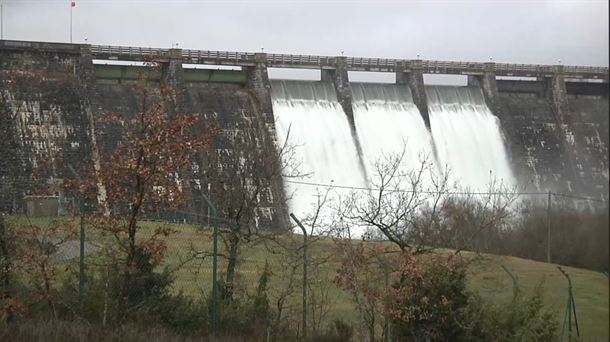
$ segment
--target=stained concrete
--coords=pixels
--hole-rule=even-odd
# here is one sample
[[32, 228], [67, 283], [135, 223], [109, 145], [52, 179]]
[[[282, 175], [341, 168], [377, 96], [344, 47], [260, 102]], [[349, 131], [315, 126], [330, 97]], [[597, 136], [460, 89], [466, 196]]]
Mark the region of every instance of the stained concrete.
[[[132, 79], [97, 79], [90, 55], [85, 51], [64, 53], [8, 52], [2, 50], [0, 69], [2, 97], [0, 101], [1, 128], [5, 138], [0, 145], [1, 168], [0, 175], [0, 210], [21, 212], [25, 209], [23, 197], [45, 189], [38, 184], [50, 179], [62, 179], [70, 174], [65, 165], [69, 163], [77, 169], [84, 164], [94, 165], [97, 158], [94, 144], [100, 145], [99, 154], [107, 156], [120, 141], [120, 128], [101, 125], [96, 119], [110, 112], [118, 112], [128, 116], [137, 114], [138, 108], [138, 96], [135, 88], [137, 81]], [[176, 110], [188, 113], [201, 113], [206, 119], [200, 129], [204, 132], [212, 122], [219, 131], [210, 154], [220, 155], [224, 153], [239, 154], [245, 165], [225, 165], [224, 169], [236, 166], [248, 177], [253, 178], [257, 167], [278, 167], [280, 163], [276, 154], [267, 153], [265, 162], [259, 159], [258, 151], [270, 151], [269, 146], [275, 147], [274, 125], [265, 66], [254, 68], [244, 84], [185, 82], [181, 62], [172, 58], [160, 62], [161, 78], [151, 80], [152, 88], [159, 87], [161, 80], [173, 91]], [[262, 227], [277, 227], [280, 222], [286, 224], [287, 211], [283, 186], [279, 177], [268, 181], [258, 196], [260, 202], [258, 212], [251, 222]], [[209, 165], [203, 157], [193, 161], [199, 163], [199, 174], [191, 176], [191, 190], [189, 194], [188, 214], [162, 213], [173, 220], [201, 221], [201, 214], [205, 214], [197, 181], [207, 184], [209, 171], [223, 169], [222, 165]], [[211, 197], [217, 200], [228, 191], [227, 185], [213, 184]], [[45, 173], [40, 180], [34, 179], [35, 169], [44, 164]], [[247, 140], [257, 145], [252, 148], [241, 148], [239, 143]], [[22, 77], [26, 69], [33, 77]], [[42, 79], [36, 75], [46, 75]], [[255, 137], [249, 140], [243, 137]]]

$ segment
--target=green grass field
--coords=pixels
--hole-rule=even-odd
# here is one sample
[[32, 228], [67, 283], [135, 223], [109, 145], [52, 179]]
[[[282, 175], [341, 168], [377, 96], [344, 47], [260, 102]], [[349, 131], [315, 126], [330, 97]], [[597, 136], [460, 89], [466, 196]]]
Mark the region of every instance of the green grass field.
[[[516, 277], [520, 290], [525, 294], [531, 294], [541, 282], [545, 304], [555, 313], [561, 328], [568, 298], [568, 284], [566, 279], [559, 271], [555, 265], [512, 257], [489, 255], [483, 255], [470, 265], [468, 283], [470, 290], [477, 293], [493, 305], [501, 305], [510, 301], [513, 294], [513, 283], [510, 277], [503, 269], [502, 264]], [[576, 305], [581, 334], [584, 340], [601, 341], [609, 341], [609, 280], [607, 275], [598, 272], [568, 267], [563, 267], [572, 278]], [[348, 293], [334, 286], [332, 281], [339, 266], [339, 258], [335, 257], [335, 243], [330, 239], [320, 239], [313, 244], [310, 250], [310, 256], [330, 255], [328, 261], [315, 272], [310, 273], [314, 283], [325, 285], [328, 292], [328, 307], [327, 322], [339, 318], [348, 321], [355, 321], [357, 315], [352, 300]], [[270, 285], [271, 305], [273, 305], [275, 297], [287, 285], [286, 272], [281, 255], [270, 253], [261, 243], [243, 247], [238, 267], [238, 281], [241, 288], [251, 292], [254, 288], [266, 262], [270, 264], [272, 274]], [[212, 249], [211, 233], [206, 230], [201, 231], [190, 225], [171, 225], [175, 232], [166, 239], [168, 248], [165, 266], [177, 267], [188, 257], [190, 248], [210, 253]], [[210, 256], [201, 261], [192, 261], [182, 265], [176, 270], [175, 290], [191, 296], [198, 296], [211, 290], [212, 260]], [[291, 308], [295, 315], [300, 312], [300, 289], [296, 289], [291, 299]], [[143, 222], [139, 237], [144, 238], [151, 233], [158, 224], [153, 222]], [[220, 257], [220, 271], [224, 272], [226, 261]], [[45, 219], [32, 222], [36, 224], [45, 224]], [[220, 244], [222, 254], [223, 245]]]
[[[513, 295], [513, 281], [501, 266], [503, 265], [516, 277], [519, 288], [525, 294], [531, 294], [541, 283], [545, 302], [557, 317], [560, 324], [562, 323], [568, 299], [568, 284], [566, 279], [559, 271], [556, 265], [512, 257], [485, 255], [472, 264], [469, 270], [468, 288], [498, 306], [509, 302]], [[609, 280], [606, 275], [598, 272], [568, 267], [563, 267], [572, 279], [581, 334], [585, 340], [609, 340]], [[239, 277], [240, 283], [251, 290], [256, 286], [258, 278], [267, 261], [274, 273], [270, 283], [272, 298], [274, 287], [280, 287], [285, 285], [282, 278], [283, 272], [274, 266], [279, 265], [279, 256], [268, 253], [263, 245], [254, 245], [243, 250], [239, 266]], [[207, 231], [200, 231], [184, 225], [176, 225], [174, 234], [168, 239], [169, 264], [176, 263], [185, 256], [189, 245], [193, 245], [199, 250], [211, 251], [212, 245], [211, 234]], [[177, 272], [176, 287], [189, 295], [211, 290], [212, 259], [208, 258], [201, 264], [186, 265]], [[327, 319], [356, 319], [356, 313], [350, 297], [346, 292], [333, 286], [329, 287], [330, 308]], [[331, 283], [339, 264], [338, 258], [331, 257], [317, 275], [319, 281]], [[321, 239], [314, 244], [310, 256], [317, 253], [332, 254], [335, 248], [334, 243], [331, 239]], [[226, 267], [225, 262], [221, 259], [221, 272]], [[295, 299], [300, 300], [300, 294], [297, 290]], [[293, 304], [298, 308], [298, 303]]]

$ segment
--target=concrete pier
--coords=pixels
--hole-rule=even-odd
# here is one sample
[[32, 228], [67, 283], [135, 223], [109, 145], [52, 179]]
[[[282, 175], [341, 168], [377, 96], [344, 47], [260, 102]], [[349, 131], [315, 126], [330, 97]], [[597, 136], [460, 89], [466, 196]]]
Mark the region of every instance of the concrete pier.
[[352, 96], [348, 72], [347, 57], [335, 57], [334, 69], [321, 69], [321, 80], [327, 82], [333, 83], [336, 91], [337, 99], [341, 106], [347, 118], [350, 128], [350, 132], [357, 150], [362, 171], [366, 173], [366, 168], [364, 164], [362, 148], [356, 129], [352, 104]]
[[351, 126], [355, 132], [355, 127], [352, 104], [352, 99], [351, 88], [349, 82], [348, 70], [346, 61], [346, 57], [336, 57], [335, 62], [335, 69], [321, 69], [321, 80], [333, 83], [335, 87], [337, 98], [347, 116]]
[[429, 113], [427, 103], [427, 98], [424, 85], [422, 64], [420, 60], [416, 60], [410, 62], [408, 71], [405, 64], [403, 62], [399, 67], [397, 64], [396, 83], [400, 85], [407, 85], [411, 92], [414, 103], [417, 107], [428, 129], [430, 129], [430, 124]]
[[168, 91], [171, 96], [171, 100], [173, 103], [169, 110], [174, 110], [179, 112], [184, 110], [183, 106], [185, 93], [186, 91], [184, 79], [184, 74], [182, 66], [181, 49], [169, 49], [169, 58], [160, 61], [162, 73], [161, 77], [164, 83], [169, 87]]
[[264, 53], [256, 53], [255, 58], [256, 64], [253, 66], [244, 67], [247, 75], [247, 85], [250, 91], [253, 93], [254, 97], [258, 103], [259, 110], [263, 113], [266, 124], [274, 124], [271, 95], [271, 86], [268, 75], [267, 62], [267, 55]]
[[497, 102], [498, 94], [498, 89], [496, 80], [495, 69], [495, 63], [485, 63], [485, 71], [483, 75], [479, 77], [482, 89], [485, 97], [489, 104], [494, 108], [498, 108], [498, 100]]
[[[243, 67], [246, 72], [246, 85], [251, 103], [250, 115], [254, 118], [243, 129], [251, 132], [243, 131], [241, 136], [245, 136], [244, 145], [247, 152], [251, 153], [250, 159], [258, 159], [256, 164], [263, 166], [261, 170], [254, 170], [263, 173], [259, 180], [268, 177], [274, 179], [268, 183], [268, 191], [264, 191], [260, 198], [261, 203], [264, 208], [256, 213], [264, 219], [269, 219], [270, 229], [279, 230], [288, 225], [287, 216], [288, 211], [287, 198], [282, 182], [277, 179], [279, 175], [270, 170], [281, 170], [282, 166], [281, 155], [274, 154], [276, 147], [285, 148], [281, 145], [276, 146], [275, 121], [273, 113], [271, 94], [271, 85], [268, 74], [267, 61], [267, 53], [255, 53], [255, 65]], [[257, 116], [263, 120], [257, 120]]]
[[552, 102], [555, 113], [560, 124], [564, 123], [568, 114], [568, 103], [566, 86], [563, 73], [563, 66], [559, 65], [554, 67], [554, 72], [552, 76], [548, 81], [548, 88], [550, 91], [550, 98]]
[[[78, 90], [79, 101], [83, 115], [82, 120], [87, 123], [86, 128], [86, 138], [84, 139], [88, 144], [89, 155], [96, 177], [97, 195], [97, 202], [102, 212], [106, 215], [109, 213], [107, 201], [107, 190], [99, 175], [101, 171], [101, 160], [98, 146], [96, 128], [95, 130], [96, 117], [103, 114], [97, 112], [91, 102], [95, 95], [95, 86], [96, 78], [90, 46], [84, 44], [81, 48], [81, 53], [78, 60], [77, 69]], [[61, 191], [60, 197], [65, 196]], [[62, 208], [62, 203], [60, 203], [60, 212]]]
[[487, 105], [491, 109], [494, 114], [502, 119], [503, 117], [498, 98], [499, 94], [495, 71], [495, 63], [491, 62], [487, 62], [484, 66], [484, 72], [480, 75], [468, 75], [468, 86], [476, 86], [481, 88]]

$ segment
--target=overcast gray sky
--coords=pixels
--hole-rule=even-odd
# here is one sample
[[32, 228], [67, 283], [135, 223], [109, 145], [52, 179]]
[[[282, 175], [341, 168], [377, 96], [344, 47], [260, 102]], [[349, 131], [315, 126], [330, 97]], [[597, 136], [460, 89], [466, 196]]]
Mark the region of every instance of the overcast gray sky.
[[[608, 1], [599, 0], [563, 1], [348, 1], [331, 0], [289, 1], [106, 0], [77, 0], [73, 13], [74, 42], [83, 42], [85, 37], [93, 44], [169, 47], [177, 41], [182, 48], [217, 50], [260, 51], [261, 46], [268, 52], [337, 55], [344, 49], [346, 55], [372, 57], [415, 58], [418, 53], [425, 59], [483, 61], [491, 56], [499, 62], [556, 64], [559, 58], [565, 64], [608, 66]], [[4, 0], [4, 39], [51, 41], [69, 41], [70, 0]]]

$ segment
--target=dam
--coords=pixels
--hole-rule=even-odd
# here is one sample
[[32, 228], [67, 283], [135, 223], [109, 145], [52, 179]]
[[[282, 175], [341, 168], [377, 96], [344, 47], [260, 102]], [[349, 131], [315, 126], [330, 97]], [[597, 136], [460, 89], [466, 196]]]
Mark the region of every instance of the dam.
[[[168, 82], [182, 94], [176, 107], [187, 113], [201, 113], [218, 121], [226, 138], [222, 138], [215, 147], [219, 152], [238, 151], [244, 160], [257, 160], [257, 150], [240, 145], [242, 140], [227, 138], [250, 130], [256, 139], [270, 135], [279, 144], [287, 140], [295, 147], [294, 156], [308, 185], [299, 185], [287, 178], [272, 184], [260, 195], [257, 221], [264, 225], [281, 225], [289, 210], [304, 214], [315, 204], [316, 194], [332, 184], [363, 189], [370, 187], [374, 161], [385, 154], [405, 151], [406, 164], [415, 166], [425, 157], [439, 170], [449, 168], [460, 187], [481, 191], [492, 177], [523, 191], [538, 192], [553, 191], [608, 200], [608, 125], [609, 111], [608, 68], [599, 67], [415, 60], [146, 48], [1, 40], [0, 45], [0, 135], [0, 211], [24, 211], [24, 197], [35, 193], [31, 178], [39, 161], [56, 158], [75, 165], [83, 160], [90, 160], [96, 141], [113, 138], [99, 129], [94, 132], [91, 128], [96, 116], [109, 112], [135, 113], [137, 97], [133, 87], [144, 69], [153, 80]], [[269, 80], [268, 68], [312, 69], [320, 72], [320, 81]], [[395, 73], [396, 81], [392, 84], [351, 82], [349, 73], [354, 71]], [[429, 74], [460, 75], [467, 79], [467, 86], [425, 85], [423, 76]], [[211, 198], [224, 190], [206, 175], [199, 175], [195, 192], [210, 189]], [[199, 211], [203, 204], [194, 194], [189, 203], [190, 212]], [[15, 79], [16, 70], [19, 75], [31, 73], [44, 76], [30, 79]], [[252, 118], [264, 124], [250, 129], [243, 123]], [[54, 179], [65, 177], [66, 171], [58, 167], [50, 177]], [[185, 218], [196, 222], [197, 216]], [[153, 69], [149, 63], [162, 66]]]

